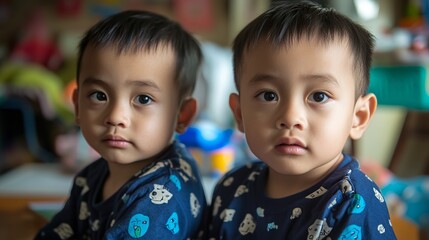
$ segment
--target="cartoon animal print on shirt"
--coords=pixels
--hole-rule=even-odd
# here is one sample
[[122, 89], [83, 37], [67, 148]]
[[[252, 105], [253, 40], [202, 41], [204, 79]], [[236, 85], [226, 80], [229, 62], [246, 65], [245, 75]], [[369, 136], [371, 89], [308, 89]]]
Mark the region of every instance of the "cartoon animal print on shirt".
[[88, 206], [86, 202], [82, 201], [80, 207], [79, 216], [79, 220], [83, 220], [87, 219], [90, 215], [90, 213], [88, 209]]
[[242, 185], [238, 186], [238, 187], [234, 195], [234, 197], [238, 197], [245, 193], [249, 192], [249, 190], [245, 185]]
[[251, 181], [255, 181], [256, 177], [256, 176], [260, 174], [259, 172], [254, 171], [250, 174], [249, 175], [248, 180]]
[[149, 227], [150, 222], [148, 216], [141, 214], [136, 214], [130, 219], [128, 227], [128, 231], [129, 235], [133, 238], [139, 238], [145, 235]]
[[172, 198], [173, 194], [168, 191], [164, 186], [165, 185], [154, 184], [154, 190], [151, 192], [149, 197], [150, 197], [152, 203], [157, 204], [161, 204], [168, 203], [168, 201]]
[[348, 193], [353, 191], [352, 186], [349, 180], [345, 179], [344, 179], [341, 184], [341, 191], [344, 193]]
[[175, 184], [179, 191], [181, 190], [181, 183], [179, 179], [176, 175], [170, 175], [170, 180]]
[[220, 196], [216, 196], [216, 197], [213, 204], [213, 215], [216, 216], [218, 214], [220, 206], [221, 206], [221, 203], [222, 201]]
[[192, 214], [194, 217], [195, 218], [197, 217], [200, 210], [201, 206], [195, 194], [193, 193], [191, 193], [190, 196], [190, 206]]
[[240, 234], [245, 235], [250, 234], [248, 233], [253, 233], [256, 227], [256, 223], [253, 220], [253, 216], [250, 214], [246, 214], [244, 219], [241, 223], [239, 227], [239, 230]]
[[55, 231], [61, 239], [67, 239], [71, 238], [74, 234], [73, 230], [69, 224], [65, 223], [61, 223], [58, 227], [54, 229], [54, 233]]
[[321, 187], [312, 193], [306, 196], [307, 199], [313, 199], [318, 197], [326, 193], [327, 192], [327, 188], [326, 190], [323, 186]]
[[155, 165], [148, 170], [142, 174], [143, 173], [141, 172], [145, 170], [140, 170], [136, 175], [139, 175], [140, 178], [144, 176], [148, 175], [164, 167], [165, 167], [165, 163], [163, 162], [157, 162]]
[[339, 240], [362, 240], [361, 229], [362, 228], [356, 225], [350, 225], [346, 227], [341, 234], [341, 235], [339, 238]]
[[270, 222], [272, 223], [268, 223], [267, 226], [267, 230], [268, 232], [273, 230], [277, 230], [278, 229], [278, 225], [275, 224], [275, 222]]
[[179, 224], [178, 214], [175, 212], [173, 212], [171, 216], [168, 219], [166, 223], [166, 225], [167, 229], [171, 231], [173, 234], [177, 234], [180, 231]]
[[262, 217], [264, 217], [264, 209], [262, 207], [258, 207], [256, 210], [257, 216]]
[[302, 213], [302, 209], [297, 207], [298, 208], [294, 208], [292, 211], [292, 213], [290, 217], [291, 221], [293, 219], [296, 219], [300, 217]]
[[91, 223], [91, 227], [92, 231], [98, 231], [100, 226], [100, 221], [101, 220], [97, 219]]
[[324, 238], [331, 232], [332, 228], [327, 225], [326, 221], [320, 219], [316, 219], [314, 223], [308, 227], [308, 233], [307, 240], [323, 239]]
[[377, 227], [377, 229], [379, 232], [381, 234], [385, 233], [386, 229], [385, 228], [382, 224], [379, 224]]
[[377, 189], [373, 188], [374, 193], [376, 198], [381, 202], [384, 202], [384, 199], [382, 195]]
[[190, 178], [191, 178], [195, 179], [193, 175], [192, 169], [190, 164], [186, 161], [182, 159], [179, 159], [180, 167], [186, 175]]
[[231, 185], [233, 183], [234, 179], [233, 177], [231, 177], [227, 178], [223, 183], [223, 186], [227, 187]]
[[232, 221], [236, 211], [234, 210], [236, 209], [225, 209], [221, 212], [220, 216], [220, 220], [221, 218], [224, 222], [228, 222]]
[[75, 181], [75, 184], [80, 187], [82, 188], [81, 195], [83, 195], [87, 192], [89, 191], [89, 186], [88, 186], [86, 178], [82, 177], [77, 177]]
[[364, 199], [361, 195], [357, 194], [355, 194], [353, 198], [353, 201], [351, 207], [350, 205], [351, 209], [348, 211], [353, 214], [358, 214], [363, 212], [366, 206], [366, 203]]

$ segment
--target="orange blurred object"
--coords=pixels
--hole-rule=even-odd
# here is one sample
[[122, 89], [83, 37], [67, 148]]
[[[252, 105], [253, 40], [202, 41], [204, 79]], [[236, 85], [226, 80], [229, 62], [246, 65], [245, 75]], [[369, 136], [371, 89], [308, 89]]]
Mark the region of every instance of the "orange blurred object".
[[66, 86], [64, 90], [64, 94], [65, 100], [68, 106], [72, 108], [73, 110], [73, 103], [72, 98], [74, 90], [77, 88], [77, 84], [76, 80], [71, 80]]

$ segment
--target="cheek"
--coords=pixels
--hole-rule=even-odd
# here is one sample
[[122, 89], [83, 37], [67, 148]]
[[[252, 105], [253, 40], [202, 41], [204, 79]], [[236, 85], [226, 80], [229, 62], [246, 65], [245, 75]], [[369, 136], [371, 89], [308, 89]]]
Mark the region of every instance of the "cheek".
[[[260, 106], [254, 107], [250, 106], [246, 106], [242, 107], [242, 114], [243, 122], [245, 125], [253, 128], [270, 127], [272, 125], [267, 125], [273, 122], [275, 118], [275, 116], [273, 116], [273, 110], [265, 107], [265, 108]], [[246, 129], [246, 131], [250, 131], [253, 129]]]
[[352, 123], [351, 113], [347, 113], [346, 111], [337, 111], [337, 112], [328, 116], [324, 117], [314, 118], [315, 121], [312, 122], [311, 126], [313, 126], [314, 132], [313, 131], [314, 137], [319, 136], [319, 140], [326, 143], [331, 144], [336, 144], [340, 145], [346, 142], [350, 132], [351, 128], [351, 121]]
[[247, 116], [243, 114], [243, 126], [245, 135], [252, 140], [258, 139], [258, 138], [262, 137], [261, 135], [265, 132], [264, 129], [269, 127], [269, 123], [265, 122], [255, 114], [251, 114]]
[[169, 116], [165, 114], [160, 114], [158, 113], [157, 115], [151, 116], [150, 117], [144, 116], [139, 119], [136, 119], [135, 123], [133, 128], [138, 132], [143, 133], [154, 133], [159, 132], [157, 133], [162, 134], [171, 131], [173, 123], [170, 116]]
[[146, 140], [151, 139], [154, 141], [169, 141], [174, 132], [175, 127], [176, 123], [176, 114], [172, 111], [159, 109], [159, 111], [150, 113], [143, 114], [142, 116], [136, 118], [134, 124], [133, 128], [136, 133], [140, 133], [139, 136], [146, 138]]
[[246, 140], [251, 149], [253, 153], [258, 155], [263, 149], [269, 141], [270, 137], [270, 134], [272, 134], [272, 118], [266, 115], [262, 116], [259, 116], [260, 114], [249, 112], [248, 111], [247, 115], [243, 115], [243, 119], [245, 119], [244, 123], [244, 127]]
[[103, 112], [99, 110], [88, 110], [90, 109], [83, 110], [79, 111], [78, 118], [80, 125], [81, 128], [85, 128], [90, 131], [94, 130], [94, 125], [98, 125], [104, 121], [103, 117]]

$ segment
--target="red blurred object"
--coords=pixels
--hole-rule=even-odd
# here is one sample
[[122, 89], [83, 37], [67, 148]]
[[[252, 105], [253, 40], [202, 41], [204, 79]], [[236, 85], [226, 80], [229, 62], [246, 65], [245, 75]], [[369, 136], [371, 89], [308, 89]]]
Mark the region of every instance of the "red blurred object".
[[57, 14], [62, 17], [74, 17], [80, 14], [82, 7], [82, 0], [57, 0], [56, 2], [56, 6]]
[[211, 30], [214, 24], [214, 17], [213, 0], [174, 0], [174, 10], [177, 18], [184, 28], [191, 32], [206, 31]]
[[29, 19], [26, 26], [23, 30], [21, 35], [11, 52], [10, 59], [15, 61], [38, 64], [43, 66], [51, 70], [55, 70], [59, 68], [63, 61], [63, 57], [55, 39], [51, 32], [47, 23], [45, 17], [41, 11], [36, 10]]

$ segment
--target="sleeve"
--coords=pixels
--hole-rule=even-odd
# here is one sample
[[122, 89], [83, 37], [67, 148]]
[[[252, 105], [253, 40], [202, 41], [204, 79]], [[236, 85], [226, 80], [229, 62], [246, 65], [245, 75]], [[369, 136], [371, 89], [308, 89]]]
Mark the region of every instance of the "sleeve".
[[364, 178], [355, 191], [348, 193], [346, 192], [342, 194], [343, 199], [339, 201], [341, 202], [334, 212], [335, 223], [331, 233], [328, 235], [332, 238], [337, 239], [384, 239], [389, 240], [396, 239], [392, 226], [386, 203], [378, 187], [369, 179]]
[[43, 239], [55, 240], [56, 239], [76, 239], [77, 227], [77, 218], [76, 213], [78, 198], [81, 194], [81, 190], [82, 188], [76, 185], [76, 177], [70, 193], [70, 196], [65, 203], [63, 208], [53, 217], [51, 221], [42, 228], [39, 231], [35, 237], [36, 240]]
[[202, 230], [204, 208], [206, 208], [204, 194], [199, 187], [190, 180], [187, 183], [179, 174], [175, 175], [166, 176], [143, 184], [135, 191], [127, 193], [121, 198], [126, 202], [114, 220], [114, 224], [106, 231], [106, 239], [127, 239], [131, 238], [152, 239], [195, 239], [198, 235], [201, 228]]

